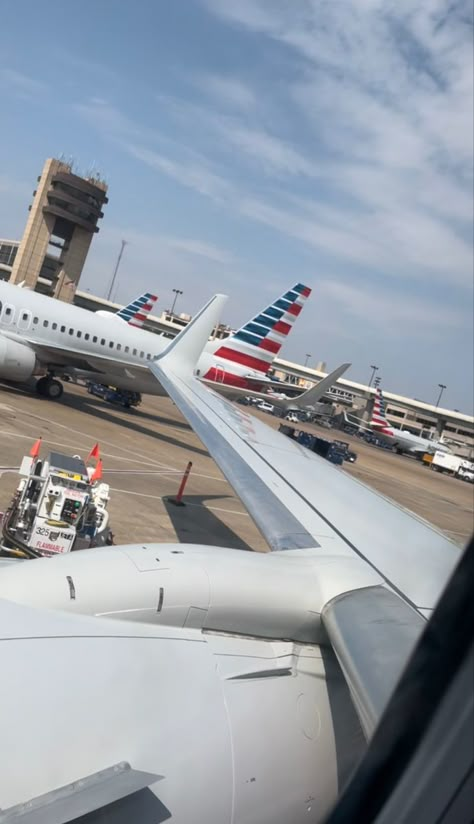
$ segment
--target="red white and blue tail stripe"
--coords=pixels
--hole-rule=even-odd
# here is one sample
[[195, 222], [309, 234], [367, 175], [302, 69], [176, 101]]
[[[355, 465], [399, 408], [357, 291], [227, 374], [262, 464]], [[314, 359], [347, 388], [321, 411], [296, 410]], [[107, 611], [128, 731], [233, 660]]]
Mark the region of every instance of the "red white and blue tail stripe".
[[372, 427], [376, 428], [383, 433], [389, 435], [393, 434], [393, 430], [386, 418], [385, 413], [385, 402], [381, 390], [377, 387], [372, 416], [370, 423]]
[[147, 292], [145, 293], [116, 313], [118, 317], [124, 320], [132, 326], [142, 327], [144, 322], [147, 318], [157, 300], [157, 296]]
[[[271, 305], [258, 314], [227, 339], [213, 354], [221, 361], [229, 362], [228, 369], [232, 373], [232, 364], [239, 367], [237, 371], [240, 375], [256, 378], [265, 376], [282, 345], [285, 341], [311, 292], [310, 288], [298, 282], [293, 288], [286, 292]], [[238, 381], [235, 385], [243, 385], [242, 381]], [[208, 374], [211, 380], [216, 378]]]

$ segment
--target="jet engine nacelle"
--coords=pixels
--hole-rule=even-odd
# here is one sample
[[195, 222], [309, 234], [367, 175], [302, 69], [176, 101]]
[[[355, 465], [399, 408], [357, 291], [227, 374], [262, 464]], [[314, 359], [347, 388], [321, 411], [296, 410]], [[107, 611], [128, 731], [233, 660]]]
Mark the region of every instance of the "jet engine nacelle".
[[15, 381], [22, 381], [26, 380], [33, 375], [36, 365], [36, 356], [33, 350], [28, 346], [8, 338], [0, 334], [0, 378]]

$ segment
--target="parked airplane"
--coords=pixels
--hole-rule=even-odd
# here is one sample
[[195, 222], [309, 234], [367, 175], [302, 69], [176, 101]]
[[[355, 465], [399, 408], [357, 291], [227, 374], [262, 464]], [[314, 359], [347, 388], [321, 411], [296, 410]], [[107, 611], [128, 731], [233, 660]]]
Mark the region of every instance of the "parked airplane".
[[[393, 773], [391, 737], [379, 741], [377, 726], [408, 659], [460, 555], [460, 549], [435, 529], [215, 393], [192, 375], [222, 307], [222, 297], [213, 299], [149, 367], [207, 447], [273, 550], [266, 554], [188, 544], [143, 544], [79, 551], [61, 557], [7, 563], [0, 573], [0, 628], [3, 692], [16, 698], [0, 705], [1, 742], [0, 807], [5, 821], [20, 819], [66, 822], [91, 813], [91, 821], [233, 824], [316, 824], [326, 818], [368, 746], [379, 743], [384, 771]], [[431, 694], [420, 690], [417, 677], [424, 667], [417, 664], [415, 677], [395, 705], [404, 719], [413, 692], [418, 699], [417, 722]], [[393, 712], [388, 726], [396, 737], [402, 733]], [[420, 815], [407, 818], [402, 811], [386, 820], [420, 821]], [[441, 654], [432, 637], [428, 646]]]
[[[63, 394], [63, 386], [56, 376], [68, 373], [98, 382], [141, 393], [160, 394], [162, 390], [147, 368], [149, 361], [164, 350], [168, 342], [165, 337], [132, 326], [104, 324], [104, 319], [89, 311], [0, 281], [0, 378], [21, 382], [37, 374], [42, 374], [36, 385], [39, 393], [52, 399], [58, 399]], [[209, 341], [197, 365], [197, 374], [206, 379], [227, 386], [258, 389], [271, 383], [266, 374], [312, 290], [302, 284], [297, 284], [226, 340]]]
[[430, 439], [416, 435], [408, 431], [400, 429], [396, 429], [389, 424], [385, 414], [385, 403], [381, 389], [377, 387], [374, 403], [372, 417], [370, 422], [371, 428], [385, 439], [393, 443], [393, 448], [400, 453], [405, 452], [411, 453], [435, 451], [438, 450], [445, 452], [450, 452], [449, 447], [440, 440]]
[[133, 326], [142, 327], [144, 323], [159, 297], [148, 292], [141, 295], [126, 306], [114, 313], [104, 310], [99, 310], [95, 313], [97, 316], [109, 318], [117, 318]]
[[392, 445], [393, 450], [399, 453], [409, 453], [432, 452], [436, 451], [451, 452], [448, 444], [440, 440], [422, 437], [405, 430], [392, 427], [385, 416], [385, 401], [381, 390], [377, 387], [372, 416], [369, 423], [349, 413], [345, 413], [344, 417], [347, 424], [369, 432], [374, 432], [385, 441]]

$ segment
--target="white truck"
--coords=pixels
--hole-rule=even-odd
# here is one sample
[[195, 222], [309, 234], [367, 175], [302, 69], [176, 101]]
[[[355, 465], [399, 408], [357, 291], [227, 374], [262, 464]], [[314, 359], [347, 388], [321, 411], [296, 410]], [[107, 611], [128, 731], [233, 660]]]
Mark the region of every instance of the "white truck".
[[474, 464], [467, 460], [458, 456], [439, 451], [435, 451], [429, 466], [435, 471], [444, 472], [469, 482], [474, 482]]

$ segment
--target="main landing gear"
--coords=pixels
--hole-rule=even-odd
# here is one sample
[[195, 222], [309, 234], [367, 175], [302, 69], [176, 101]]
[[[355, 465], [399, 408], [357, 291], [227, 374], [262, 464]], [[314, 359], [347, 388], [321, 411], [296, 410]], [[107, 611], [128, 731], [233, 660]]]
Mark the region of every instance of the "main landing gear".
[[36, 391], [42, 396], [52, 400], [57, 400], [62, 396], [64, 389], [62, 383], [51, 375], [47, 375], [37, 380], [36, 385]]

